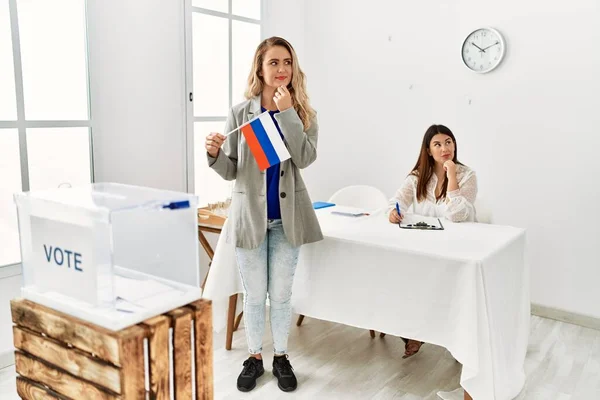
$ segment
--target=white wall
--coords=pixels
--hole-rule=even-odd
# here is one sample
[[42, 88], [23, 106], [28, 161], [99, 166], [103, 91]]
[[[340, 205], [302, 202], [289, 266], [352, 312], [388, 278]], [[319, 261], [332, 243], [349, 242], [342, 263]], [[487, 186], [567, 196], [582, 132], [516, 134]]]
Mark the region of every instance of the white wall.
[[[600, 71], [600, 9], [595, 0], [576, 0], [568, 2], [534, 0], [525, 2], [515, 0], [493, 3], [472, 0], [431, 2], [414, 2], [391, 0], [374, 0], [367, 2], [340, 0], [321, 1], [307, 0], [295, 4], [303, 8], [304, 29], [298, 27], [297, 16], [282, 6], [270, 15], [271, 34], [285, 32], [286, 26], [272, 21], [292, 21], [295, 35], [304, 35], [301, 63], [308, 76], [309, 93], [319, 113], [320, 131], [318, 161], [304, 173], [314, 200], [322, 200], [344, 185], [363, 183], [375, 185], [391, 196], [416, 161], [422, 136], [429, 125], [439, 123], [449, 126], [457, 136], [460, 160], [477, 170], [481, 192], [493, 209], [495, 222], [527, 228], [529, 257], [532, 273], [532, 302], [600, 318], [600, 267], [596, 253], [600, 240], [600, 220], [596, 211], [600, 200], [596, 184], [600, 170], [597, 154], [598, 150]], [[460, 55], [462, 41], [469, 32], [481, 26], [491, 26], [501, 30], [507, 41], [508, 53], [501, 67], [487, 75], [476, 75], [463, 67]]]
[[88, 21], [90, 84], [94, 150], [95, 180], [125, 183], [186, 192], [185, 119], [186, 96], [185, 83], [184, 18], [183, 0], [88, 0]]
[[262, 39], [274, 36], [278, 36], [282, 37], [291, 43], [300, 60], [300, 66], [304, 68], [305, 41], [306, 39], [305, 28], [306, 22], [304, 1], [300, 0], [266, 0], [263, 2], [262, 25]]

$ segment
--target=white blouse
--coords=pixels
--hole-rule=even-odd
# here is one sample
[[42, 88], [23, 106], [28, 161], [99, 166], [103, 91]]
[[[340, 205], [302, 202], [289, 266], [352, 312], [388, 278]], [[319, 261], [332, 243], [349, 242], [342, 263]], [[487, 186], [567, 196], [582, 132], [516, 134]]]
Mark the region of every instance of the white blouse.
[[419, 215], [431, 217], [444, 218], [454, 222], [472, 222], [476, 221], [476, 213], [474, 205], [478, 190], [476, 175], [474, 171], [467, 167], [462, 165], [457, 165], [457, 180], [459, 189], [447, 192], [446, 198], [439, 201], [436, 200], [435, 191], [438, 181], [437, 176], [433, 174], [427, 185], [426, 191], [427, 195], [424, 201], [418, 203], [417, 196], [417, 177], [413, 175], [409, 175], [389, 203], [389, 211], [395, 208], [396, 203], [398, 201], [402, 214], [407, 213], [412, 205], [412, 212]]

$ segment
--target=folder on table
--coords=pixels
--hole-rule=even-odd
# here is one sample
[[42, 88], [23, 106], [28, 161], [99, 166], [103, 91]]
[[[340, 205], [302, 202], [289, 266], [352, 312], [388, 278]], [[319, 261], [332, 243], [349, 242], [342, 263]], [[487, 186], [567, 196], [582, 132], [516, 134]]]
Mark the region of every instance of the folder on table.
[[313, 202], [313, 207], [315, 210], [318, 209], [334, 206], [336, 205], [334, 203], [317, 201], [318, 202]]

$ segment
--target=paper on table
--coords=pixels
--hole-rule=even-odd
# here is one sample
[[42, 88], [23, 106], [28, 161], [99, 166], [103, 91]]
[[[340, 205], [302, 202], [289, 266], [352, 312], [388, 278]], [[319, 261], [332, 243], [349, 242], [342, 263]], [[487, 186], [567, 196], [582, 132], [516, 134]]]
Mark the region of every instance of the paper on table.
[[145, 308], [140, 305], [127, 301], [127, 300], [117, 296], [115, 308], [119, 311], [123, 312], [132, 313], [140, 312], [144, 310], [144, 309]]
[[145, 299], [169, 292], [179, 292], [178, 290], [170, 286], [151, 279], [142, 280], [129, 278], [118, 275], [115, 275], [115, 286], [117, 299], [121, 299], [134, 305], [141, 306], [140, 302]]
[[369, 214], [366, 210], [358, 208], [353, 207], [341, 206], [336, 206], [331, 212], [332, 214], [348, 216], [356, 217], [365, 215], [369, 215]]

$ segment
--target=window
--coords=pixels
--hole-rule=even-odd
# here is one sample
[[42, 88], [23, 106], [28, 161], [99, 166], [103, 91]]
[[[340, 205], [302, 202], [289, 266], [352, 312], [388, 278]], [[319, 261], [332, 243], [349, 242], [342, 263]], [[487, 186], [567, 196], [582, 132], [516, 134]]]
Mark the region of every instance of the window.
[[0, 121], [17, 120], [17, 111], [15, 90], [14, 69], [11, 28], [8, 0], [0, 0], [0, 89]]
[[80, 0], [0, 0], [0, 94], [0, 249], [0, 267], [20, 262], [16, 209], [12, 197], [14, 192], [54, 188], [66, 183], [73, 186], [92, 182], [91, 152], [85, 14], [85, 2]]
[[202, 206], [224, 200], [231, 195], [232, 183], [224, 180], [208, 167], [204, 148], [205, 138], [210, 132], [223, 132], [226, 118], [231, 107], [244, 100], [244, 92], [254, 53], [261, 39], [261, 0], [191, 0], [191, 26], [192, 56], [193, 100], [194, 162], [194, 171], [192, 184]]

